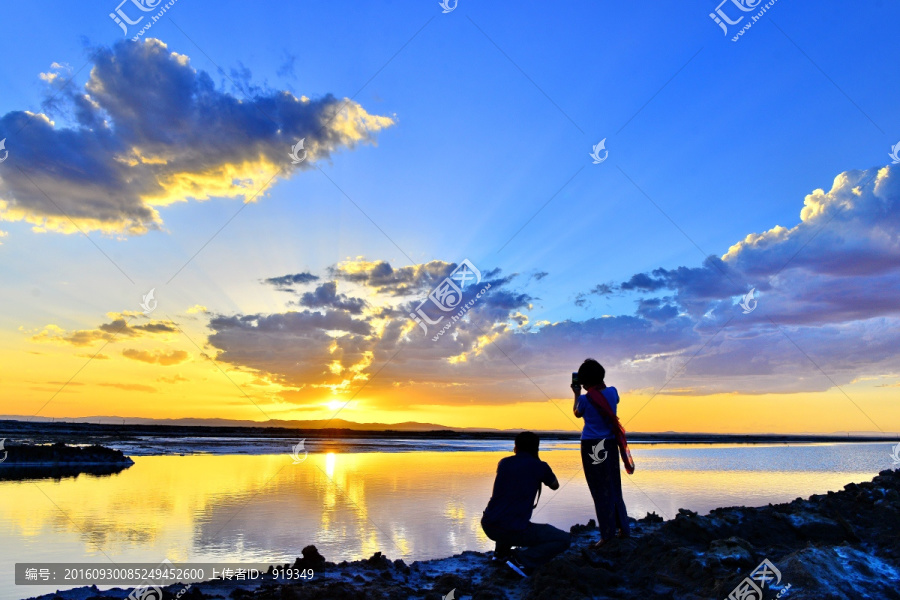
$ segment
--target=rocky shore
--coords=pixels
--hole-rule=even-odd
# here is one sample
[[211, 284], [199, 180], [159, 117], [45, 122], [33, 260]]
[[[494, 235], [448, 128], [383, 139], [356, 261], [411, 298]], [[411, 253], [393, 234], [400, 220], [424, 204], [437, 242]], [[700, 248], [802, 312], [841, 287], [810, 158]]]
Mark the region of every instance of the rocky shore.
[[[314, 579], [289, 582], [269, 576], [260, 582], [218, 581], [165, 587], [163, 599], [202, 600], [215, 598], [277, 600], [406, 600], [410, 599], [537, 600], [565, 599], [686, 600], [726, 599], [737, 586], [758, 585], [765, 599], [780, 598], [819, 600], [900, 599], [900, 471], [883, 471], [870, 482], [848, 484], [843, 490], [783, 504], [754, 508], [738, 507], [718, 508], [703, 516], [682, 509], [674, 520], [664, 521], [652, 514], [634, 524], [632, 538], [613, 540], [596, 553], [582, 550], [598, 536], [593, 524], [573, 526], [573, 547], [525, 580], [492, 559], [490, 553], [466, 552], [450, 558], [414, 562], [392, 561], [379, 553], [363, 561], [329, 563], [310, 545], [291, 567], [314, 570]], [[101, 592], [94, 588], [83, 588], [44, 596], [40, 599], [82, 600], [127, 597], [131, 590], [118, 589]], [[748, 600], [758, 600], [759, 596], [734, 596]]]

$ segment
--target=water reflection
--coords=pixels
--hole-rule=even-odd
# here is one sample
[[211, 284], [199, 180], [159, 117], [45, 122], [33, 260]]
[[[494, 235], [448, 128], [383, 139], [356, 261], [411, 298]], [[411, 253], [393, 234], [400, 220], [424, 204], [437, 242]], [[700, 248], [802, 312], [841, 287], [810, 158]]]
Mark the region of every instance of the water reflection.
[[[496, 452], [341, 453], [310, 454], [306, 461], [294, 465], [288, 455], [138, 456], [130, 469], [110, 476], [30, 482], [0, 482], [0, 544], [9, 550], [0, 561], [0, 586], [3, 599], [19, 596], [11, 581], [14, 561], [84, 561], [157, 562], [165, 557], [175, 561], [288, 561], [299, 555], [302, 547], [313, 542], [330, 561], [353, 560], [383, 550], [390, 558], [419, 559], [445, 556], [465, 550], [486, 550], [492, 546], [480, 530], [479, 520], [490, 493], [497, 461], [506, 454]], [[681, 506], [702, 512], [721, 505], [762, 505], [842, 488], [848, 482], [868, 479], [891, 462], [882, 445], [688, 447], [668, 444], [633, 448], [638, 471], [622, 483], [630, 515], [639, 517], [652, 510], [671, 518]], [[564, 485], [558, 492], [544, 492], [535, 519], [565, 528], [592, 517], [590, 497], [583, 479], [578, 450], [561, 449], [542, 452]]]
[[131, 465], [113, 464], [96, 464], [80, 465], [76, 464], [49, 466], [20, 466], [13, 464], [0, 465], [0, 481], [14, 481], [48, 479], [59, 480], [65, 478], [75, 478], [81, 475], [108, 475], [117, 473], [127, 469]]

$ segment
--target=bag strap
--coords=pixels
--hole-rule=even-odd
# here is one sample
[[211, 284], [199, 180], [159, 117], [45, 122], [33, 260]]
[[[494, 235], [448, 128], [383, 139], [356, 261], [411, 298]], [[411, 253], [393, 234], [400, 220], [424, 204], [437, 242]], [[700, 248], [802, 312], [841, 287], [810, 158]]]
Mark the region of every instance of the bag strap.
[[615, 415], [609, 402], [602, 390], [598, 390], [598, 392], [605, 402], [605, 406], [595, 399], [588, 393], [585, 394], [591, 404], [593, 404], [612, 431], [618, 430], [618, 423], [614, 422]]

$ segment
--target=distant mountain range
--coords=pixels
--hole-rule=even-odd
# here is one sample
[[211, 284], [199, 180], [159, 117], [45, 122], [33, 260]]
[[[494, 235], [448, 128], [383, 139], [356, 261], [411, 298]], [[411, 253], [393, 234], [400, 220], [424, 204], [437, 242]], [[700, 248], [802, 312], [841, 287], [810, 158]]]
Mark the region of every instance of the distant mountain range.
[[359, 423], [342, 419], [322, 420], [281, 420], [271, 419], [266, 421], [233, 420], [217, 418], [208, 419], [196, 418], [162, 419], [121, 417], [111, 416], [96, 416], [65, 418], [33, 417], [10, 415], [0, 415], [0, 420], [24, 421], [29, 422], [82, 423], [113, 425], [148, 425], [202, 427], [264, 427], [298, 429], [348, 429], [364, 431], [413, 431], [417, 432], [436, 431], [491, 432], [498, 432], [503, 430], [488, 428], [454, 428], [430, 423], [406, 422], [393, 424], [377, 423]]

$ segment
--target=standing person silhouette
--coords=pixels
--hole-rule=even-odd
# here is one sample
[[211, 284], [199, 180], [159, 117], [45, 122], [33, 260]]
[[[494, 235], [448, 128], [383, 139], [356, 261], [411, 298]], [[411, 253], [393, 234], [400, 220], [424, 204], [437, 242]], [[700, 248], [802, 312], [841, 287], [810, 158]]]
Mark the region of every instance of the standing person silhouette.
[[[585, 419], [581, 440], [581, 455], [583, 468], [589, 489], [593, 499], [601, 538], [589, 547], [596, 549], [608, 542], [614, 534], [626, 538], [631, 534], [622, 492], [619, 459], [620, 452], [627, 472], [632, 474], [635, 468], [628, 449], [624, 430], [616, 414], [619, 398], [616, 388], [605, 386], [605, 369], [595, 360], [588, 357], [573, 376], [572, 388], [574, 395], [573, 411], [576, 417]], [[580, 394], [583, 385], [586, 393]]]
[[[559, 482], [549, 465], [540, 459], [538, 454], [540, 438], [534, 433], [526, 431], [518, 434], [515, 439], [514, 455], [501, 459], [498, 464], [492, 495], [482, 517], [481, 524], [486, 536], [496, 542], [495, 559], [508, 559], [506, 564], [523, 577], [528, 575], [534, 568], [547, 562], [570, 546], [570, 534], [551, 525], [530, 523], [543, 484], [553, 490], [559, 489]], [[513, 551], [513, 545], [521, 548]]]

